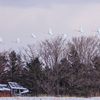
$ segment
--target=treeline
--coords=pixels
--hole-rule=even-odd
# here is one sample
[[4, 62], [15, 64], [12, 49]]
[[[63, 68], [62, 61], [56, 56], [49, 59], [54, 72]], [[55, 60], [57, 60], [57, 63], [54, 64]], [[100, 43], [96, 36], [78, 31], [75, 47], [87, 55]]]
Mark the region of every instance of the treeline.
[[27, 48], [23, 48], [21, 52], [19, 53], [12, 50], [8, 52], [4, 51], [5, 52], [0, 53], [0, 83], [6, 84], [10, 81], [17, 82], [21, 85], [29, 89], [30, 90], [30, 94], [34, 95], [38, 95], [42, 94], [58, 96], [60, 95], [79, 96], [95, 96], [100, 95], [100, 40], [97, 36], [91, 37], [85, 37], [81, 36], [83, 37], [72, 38], [72, 40], [68, 41], [67, 40], [63, 40], [59, 37], [53, 38], [55, 39], [46, 40], [42, 42], [37, 45], [28, 45], [28, 47]]

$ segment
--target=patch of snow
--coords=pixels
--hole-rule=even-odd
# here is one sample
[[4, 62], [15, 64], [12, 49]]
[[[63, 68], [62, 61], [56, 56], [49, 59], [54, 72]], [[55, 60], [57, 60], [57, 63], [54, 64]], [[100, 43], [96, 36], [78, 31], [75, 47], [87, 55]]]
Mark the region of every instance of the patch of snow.
[[74, 97], [1, 97], [0, 100], [100, 100], [100, 97], [92, 97], [88, 98]]
[[27, 89], [22, 92], [21, 93], [21, 94], [29, 92], [29, 90]]

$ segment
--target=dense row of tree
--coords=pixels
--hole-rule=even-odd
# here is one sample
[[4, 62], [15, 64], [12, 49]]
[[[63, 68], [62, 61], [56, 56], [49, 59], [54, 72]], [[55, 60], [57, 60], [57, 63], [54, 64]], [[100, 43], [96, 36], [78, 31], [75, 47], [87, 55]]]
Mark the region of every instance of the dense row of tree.
[[14, 51], [12, 51], [0, 53], [0, 83], [6, 83], [10, 81], [18, 82], [20, 84], [29, 89], [31, 94], [36, 95], [44, 94], [51, 95], [67, 95], [74, 96], [72, 95], [81, 96], [90, 96], [99, 95], [100, 93], [100, 42], [99, 38], [95, 36], [96, 37], [80, 37], [74, 38], [70, 41], [63, 40], [59, 37], [50, 40], [46, 40], [42, 42], [36, 47], [32, 45], [28, 45], [28, 49], [23, 48], [23, 50], [21, 53], [17, 53]]

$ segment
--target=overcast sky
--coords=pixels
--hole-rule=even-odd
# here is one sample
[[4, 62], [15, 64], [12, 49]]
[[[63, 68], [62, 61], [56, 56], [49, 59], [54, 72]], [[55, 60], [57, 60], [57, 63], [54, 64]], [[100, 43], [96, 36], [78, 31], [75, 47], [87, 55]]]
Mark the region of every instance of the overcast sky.
[[[38, 41], [39, 40], [49, 37], [49, 35], [47, 35], [49, 26], [52, 30], [53, 34], [60, 34], [64, 33], [68, 35], [75, 36], [79, 34], [77, 31], [81, 25], [83, 27], [84, 33], [85, 34], [93, 35], [97, 33], [95, 32], [100, 25], [100, 0], [0, 0], [0, 37], [2, 37], [5, 44], [6, 45], [1, 46], [0, 44], [0, 49], [1, 47], [6, 48], [13, 48], [15, 45], [13, 42], [17, 41], [16, 40], [16, 38], [20, 38], [22, 40], [22, 44], [23, 46], [33, 42], [36, 40], [31, 39], [30, 34], [33, 33], [38, 37]], [[18, 44], [16, 44], [16, 45], [17, 48]]]

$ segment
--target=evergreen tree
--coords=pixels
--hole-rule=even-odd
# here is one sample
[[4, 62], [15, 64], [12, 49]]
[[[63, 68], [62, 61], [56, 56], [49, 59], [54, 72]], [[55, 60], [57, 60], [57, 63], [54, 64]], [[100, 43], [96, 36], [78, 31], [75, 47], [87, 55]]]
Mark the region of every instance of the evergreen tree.
[[18, 82], [19, 83], [21, 79], [22, 78], [20, 78], [22, 74], [21, 70], [23, 69], [23, 63], [20, 55], [18, 53], [17, 55], [15, 51], [11, 51], [8, 55], [7, 62], [7, 69], [8, 67], [7, 74], [7, 81]]
[[25, 79], [24, 81], [23, 79], [24, 83], [23, 85], [27, 87], [33, 94], [38, 95], [36, 94], [41, 94], [42, 92], [42, 90], [40, 86], [41, 85], [42, 73], [42, 66], [38, 58], [34, 58], [36, 59], [31, 59], [29, 63], [28, 61], [26, 64], [25, 73], [24, 72], [23, 77], [25, 77]]

